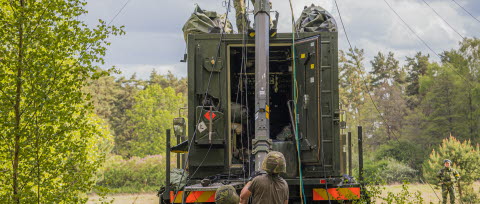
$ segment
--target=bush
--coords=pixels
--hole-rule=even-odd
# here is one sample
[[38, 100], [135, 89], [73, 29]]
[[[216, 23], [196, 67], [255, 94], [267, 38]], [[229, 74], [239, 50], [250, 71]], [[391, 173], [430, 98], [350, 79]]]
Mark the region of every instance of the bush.
[[431, 183], [437, 183], [439, 182], [436, 177], [437, 173], [443, 166], [443, 159], [449, 159], [453, 162], [452, 167], [459, 172], [461, 177], [460, 181], [464, 182], [468, 185], [471, 185], [476, 179], [480, 178], [480, 148], [478, 144], [475, 147], [470, 144], [470, 141], [461, 142], [451, 135], [449, 138], [443, 140], [437, 151], [433, 149], [430, 155], [428, 160], [426, 160], [423, 166], [423, 174], [427, 180]]
[[394, 159], [411, 167], [415, 169], [420, 169], [423, 162], [427, 153], [427, 152], [423, 150], [420, 146], [409, 141], [389, 141], [388, 143], [380, 145], [378, 149], [375, 153], [376, 160], [377, 159], [390, 158]]
[[453, 162], [452, 167], [459, 172], [461, 177], [459, 181], [460, 185], [464, 190], [462, 200], [467, 203], [477, 203], [480, 201], [477, 193], [473, 191], [472, 185], [474, 181], [480, 177], [480, 148], [478, 144], [475, 147], [468, 141], [461, 142], [451, 135], [450, 137], [444, 140], [436, 152], [434, 148], [427, 161], [425, 161], [423, 171], [425, 178], [431, 183], [439, 184], [439, 182], [436, 177], [437, 173], [443, 166], [443, 159], [449, 159]]
[[161, 184], [162, 185], [165, 180], [165, 163], [164, 158], [160, 155], [147, 156], [143, 158], [135, 157], [126, 160], [117, 155], [113, 155], [108, 158], [99, 174], [99, 179], [96, 185], [108, 188], [110, 189], [110, 193], [126, 193], [149, 192], [157, 190]]
[[390, 184], [395, 183], [412, 182], [416, 181], [416, 177], [417, 171], [413, 169], [407, 165], [403, 163], [391, 158], [381, 160], [377, 161], [366, 161], [364, 169], [364, 177], [371, 181], [375, 181], [377, 182]]
[[469, 185], [467, 186], [462, 186], [463, 190], [463, 195], [461, 198], [462, 203], [468, 204], [479, 203], [480, 203], [480, 189], [479, 192], [475, 192], [473, 185]]

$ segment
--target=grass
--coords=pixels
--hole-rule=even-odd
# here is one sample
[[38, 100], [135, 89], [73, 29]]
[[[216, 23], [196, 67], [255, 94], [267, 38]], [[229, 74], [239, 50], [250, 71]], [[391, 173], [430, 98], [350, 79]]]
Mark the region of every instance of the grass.
[[[157, 204], [159, 203], [159, 199], [156, 194], [156, 192], [152, 192], [150, 193], [146, 193], [124, 194], [113, 194], [109, 195], [106, 197], [106, 201], [113, 201], [114, 204]], [[96, 194], [92, 194], [91, 196], [90, 194], [87, 204], [91, 204], [100, 203], [100, 202], [102, 198]]]
[[[442, 199], [441, 188], [437, 187], [433, 185], [430, 186], [426, 184], [409, 184], [408, 187], [409, 192], [412, 193], [419, 191], [422, 195], [423, 200], [424, 198], [424, 203], [441, 203]], [[402, 185], [400, 184], [396, 184], [398, 185], [393, 185], [383, 186], [387, 188], [385, 190], [382, 194], [382, 198], [386, 196], [388, 192], [391, 192], [397, 194], [401, 192], [402, 190]], [[475, 192], [478, 192], [480, 188], [480, 182], [475, 182], [474, 185]], [[384, 200], [380, 199], [376, 199], [376, 203], [385, 203]], [[457, 199], [459, 198], [458, 191], [457, 189]]]
[[[113, 203], [118, 204], [154, 204], [158, 204], [159, 199], [156, 195], [156, 192], [152, 192], [148, 193], [122, 194], [111, 194], [107, 196], [107, 200], [112, 200], [113, 198]], [[436, 188], [432, 184], [432, 188], [426, 184], [408, 184], [409, 192], [413, 193], [417, 191], [420, 191], [425, 202], [423, 203], [441, 203], [441, 189]], [[386, 188], [382, 195], [382, 196], [386, 196], [388, 192], [391, 192], [397, 194], [402, 191], [402, 187], [401, 183], [396, 185], [392, 185], [384, 186]], [[90, 204], [99, 203], [100, 196], [93, 194], [89, 196], [89, 201], [86, 203]], [[480, 182], [476, 182], [474, 185], [474, 189], [478, 192], [480, 188]], [[383, 199], [377, 199], [374, 203], [384, 203]]]

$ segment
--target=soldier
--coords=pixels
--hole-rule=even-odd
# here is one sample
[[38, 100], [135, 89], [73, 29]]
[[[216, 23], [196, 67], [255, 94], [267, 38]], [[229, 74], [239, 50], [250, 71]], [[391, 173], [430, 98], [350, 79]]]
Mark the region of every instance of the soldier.
[[455, 169], [451, 168], [451, 161], [447, 159], [444, 160], [444, 165], [445, 167], [440, 170], [437, 175], [438, 179], [439, 178], [442, 189], [443, 204], [447, 204], [447, 196], [449, 192], [450, 194], [450, 203], [453, 204], [455, 203], [455, 192], [454, 183], [458, 180], [460, 176], [458, 172]]
[[249, 181], [241, 191], [240, 200], [240, 204], [247, 204], [249, 199], [252, 194], [253, 196], [252, 203], [271, 204], [287, 204], [289, 197], [289, 192], [288, 185], [284, 179], [278, 175], [286, 172], [286, 164], [284, 156], [281, 152], [272, 151], [267, 154], [262, 163], [262, 169], [268, 173], [256, 177], [251, 181]]
[[225, 185], [218, 188], [215, 195], [215, 203], [218, 204], [238, 204], [239, 202], [239, 197], [234, 187], [230, 185]]
[[[250, 22], [248, 20], [246, 12], [246, 0], [234, 0], [234, 7], [236, 11], [236, 22], [238, 30], [238, 33], [241, 33], [246, 32], [247, 26], [249, 27], [250, 26]], [[255, 2], [255, 0], [251, 0], [252, 4], [252, 9]]]

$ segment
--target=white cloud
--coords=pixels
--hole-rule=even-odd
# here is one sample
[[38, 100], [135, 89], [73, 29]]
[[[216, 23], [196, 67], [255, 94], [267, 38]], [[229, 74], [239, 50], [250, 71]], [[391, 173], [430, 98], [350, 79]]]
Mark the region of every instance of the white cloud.
[[[112, 45], [109, 49], [106, 59], [107, 64], [125, 65], [125, 73], [134, 73], [130, 70], [136, 70], [138, 75], [148, 76], [152, 68], [163, 70], [169, 69], [174, 70], [185, 50], [185, 44], [183, 40], [181, 28], [193, 10], [196, 2], [204, 9], [225, 13], [225, 9], [222, 5], [223, 0], [143, 0], [141, 1], [131, 1], [115, 21], [115, 25], [126, 25], [127, 35], [112, 38]], [[387, 6], [382, 0], [343, 0], [337, 2], [340, 8], [344, 22], [353, 46], [365, 49], [367, 66], [369, 61], [380, 51], [384, 52], [393, 51], [397, 57], [401, 61], [419, 51], [433, 55], [403, 24]], [[387, 0], [392, 6], [417, 33], [424, 40], [438, 53], [457, 47], [460, 37], [420, 0]], [[451, 25], [466, 37], [473, 37], [480, 33], [480, 25], [452, 1], [444, 0], [425, 0]], [[108, 22], [123, 5], [124, 1], [114, 0], [88, 0], [90, 12], [86, 17], [88, 23], [96, 23], [95, 19], [102, 18]], [[292, 0], [296, 19], [300, 14], [304, 6], [314, 3], [321, 6], [333, 14], [339, 26], [339, 48], [346, 50], [348, 46], [341, 27], [339, 17], [333, 0]], [[278, 10], [280, 13], [279, 32], [291, 32], [291, 13], [288, 0], [272, 0], [274, 10]], [[480, 2], [475, 0], [458, 0], [459, 3], [471, 11], [476, 17], [480, 17]], [[233, 2], [230, 17], [233, 24], [235, 24]], [[186, 74], [186, 70], [180, 73]]]

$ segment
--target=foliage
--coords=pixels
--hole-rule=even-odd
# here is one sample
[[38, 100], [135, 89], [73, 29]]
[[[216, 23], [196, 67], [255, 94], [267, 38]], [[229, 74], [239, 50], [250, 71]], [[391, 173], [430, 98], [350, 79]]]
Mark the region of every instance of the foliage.
[[78, 19], [87, 12], [84, 8], [86, 2], [82, 0], [57, 0], [43, 1], [21, 0], [19, 1], [0, 1], [0, 91], [0, 158], [2, 170], [0, 177], [0, 201], [8, 203], [36, 202], [41, 203], [77, 203], [85, 202], [85, 198], [79, 195], [83, 192], [88, 192], [94, 183], [95, 173], [103, 159], [108, 145], [99, 145], [110, 140], [108, 129], [102, 126], [103, 122], [91, 115], [91, 108], [85, 100], [89, 97], [80, 90], [87, 85], [89, 79], [95, 79], [108, 72], [98, 71], [97, 65], [102, 64], [106, 48], [109, 43], [106, 39], [111, 35], [123, 34], [122, 30], [100, 21], [98, 26], [91, 28]]
[[440, 182], [436, 178], [436, 174], [443, 166], [443, 159], [449, 159], [453, 162], [452, 167], [458, 171], [461, 177], [458, 182], [459, 192], [463, 192], [461, 196], [462, 201], [468, 203], [478, 203], [480, 199], [477, 192], [474, 192], [472, 185], [480, 176], [480, 154], [480, 145], [473, 146], [469, 140], [466, 140], [462, 142], [458, 140], [455, 137], [451, 136], [448, 138], [444, 139], [442, 143], [437, 150], [433, 149], [428, 159], [424, 164], [423, 173], [425, 177], [430, 183], [437, 184]]
[[[138, 101], [138, 93], [145, 90], [153, 86], [159, 86], [163, 89], [172, 88], [176, 94], [182, 93], [182, 96], [186, 96], [186, 79], [176, 77], [170, 72], [165, 75], [161, 75], [153, 70], [149, 79], [145, 80], [141, 79], [137, 79], [135, 75], [128, 79], [121, 77], [117, 79], [111, 76], [107, 76], [101, 77], [97, 80], [93, 80], [90, 86], [85, 89], [85, 92], [92, 95], [92, 102], [95, 108], [95, 113], [108, 122], [115, 136], [115, 146], [113, 152], [126, 157], [132, 156], [131, 147], [131, 143], [139, 138], [135, 134], [139, 132], [142, 127], [136, 127], [138, 121], [134, 121], [133, 116], [138, 115], [135, 111], [140, 109], [134, 110], [134, 106]], [[182, 104], [186, 104], [186, 97], [181, 97], [181, 101], [176, 105], [183, 108]], [[175, 115], [178, 114], [178, 108], [171, 113]], [[163, 106], [157, 108], [162, 110]]]
[[420, 191], [415, 192], [413, 193], [408, 190], [408, 186], [406, 184], [408, 183], [404, 183], [402, 186], [402, 191], [397, 194], [390, 192], [388, 192], [387, 196], [382, 198], [384, 200], [389, 204], [396, 203], [409, 204], [413, 204], [424, 203], [424, 200]]
[[[366, 159], [367, 174], [379, 176], [377, 170], [386, 168], [389, 157], [396, 160], [415, 170], [420, 170], [430, 151], [443, 141], [446, 135], [451, 134], [455, 135], [462, 140], [470, 140], [474, 143], [480, 142], [480, 39], [474, 38], [468, 38], [459, 43], [459, 48], [442, 53], [440, 63], [432, 62], [429, 55], [418, 53], [409, 57], [402, 63], [390, 52], [386, 54], [380, 52], [370, 61], [371, 69], [364, 66], [364, 51], [360, 49], [354, 49], [355, 55], [339, 51], [340, 99], [342, 108], [346, 113], [347, 131], [355, 133], [358, 125], [363, 126], [364, 134], [364, 151], [376, 161], [371, 163]], [[368, 73], [362, 70], [370, 70]]]
[[375, 160], [379, 160], [387, 158], [391, 158], [398, 161], [406, 164], [414, 169], [420, 169], [422, 164], [424, 155], [425, 155], [425, 151], [421, 147], [421, 146], [415, 143], [405, 140], [399, 141], [390, 141], [385, 144], [380, 145], [377, 149], [375, 153]]
[[429, 60], [430, 55], [423, 55], [420, 51], [413, 57], [407, 57], [406, 60], [407, 63], [406, 68], [408, 69], [408, 73], [406, 79], [407, 85], [406, 89], [406, 93], [408, 100], [407, 104], [410, 109], [413, 109], [418, 106], [419, 101], [421, 100], [421, 96], [419, 90], [420, 86], [419, 81], [420, 77], [424, 76], [427, 72], [428, 67], [430, 63]]
[[165, 159], [160, 155], [155, 155], [144, 157], [146, 158], [133, 157], [129, 159], [124, 159], [118, 155], [111, 155], [107, 160], [99, 173], [99, 179], [97, 182], [97, 186], [106, 187], [110, 189], [110, 193], [117, 193], [119, 192], [124, 193], [151, 192], [158, 189], [161, 184], [165, 181], [165, 176], [164, 172], [165, 168]]
[[351, 203], [356, 204], [366, 204], [374, 202], [374, 203], [379, 200], [385, 201], [381, 203], [391, 204], [396, 203], [409, 204], [413, 204], [424, 203], [424, 200], [422, 196], [422, 192], [418, 191], [414, 192], [409, 191], [408, 182], [403, 182], [402, 187], [402, 191], [398, 193], [386, 192], [386, 196], [384, 196], [387, 187], [378, 185], [379, 182], [374, 180], [370, 180], [365, 183], [367, 184], [361, 189], [364, 193], [359, 200], [355, 200]]
[[453, 162], [452, 167], [459, 172], [461, 177], [460, 181], [469, 185], [473, 183], [476, 179], [480, 178], [480, 147], [478, 144], [475, 146], [471, 145], [470, 141], [467, 140], [462, 142], [458, 140], [455, 137], [451, 136], [448, 138], [443, 140], [442, 144], [437, 149], [432, 151], [429, 157], [425, 162], [423, 166], [423, 174], [426, 179], [431, 183], [438, 183], [438, 180], [436, 178], [436, 174], [443, 166], [443, 160], [448, 159]]
[[480, 203], [480, 190], [477, 192], [476, 193], [472, 185], [465, 185], [467, 186], [462, 186], [463, 195], [462, 195], [460, 199], [461, 199], [462, 203], [466, 203], [471, 204]]
[[391, 52], [388, 53], [388, 56], [386, 56], [380, 52], [374, 58], [371, 62], [373, 70], [369, 73], [372, 75], [371, 86], [376, 88], [383, 84], [403, 83], [404, 74], [402, 69], [401, 71], [399, 65], [399, 61], [395, 58], [393, 53]]
[[417, 171], [406, 165], [394, 159], [387, 158], [385, 159], [372, 161], [370, 160], [366, 160], [364, 168], [364, 177], [376, 182], [389, 184], [395, 183], [410, 182], [416, 181], [416, 177]]
[[127, 113], [132, 119], [134, 125], [133, 132], [133, 138], [130, 142], [130, 154], [133, 156], [138, 156], [143, 157], [146, 155], [151, 155], [163, 153], [165, 148], [165, 138], [166, 130], [172, 127], [173, 118], [177, 117], [178, 109], [185, 106], [183, 97], [181, 93], [177, 94], [175, 92], [172, 88], [162, 88], [158, 85], [151, 85], [144, 90], [140, 91], [135, 98], [136, 102], [131, 111]]

